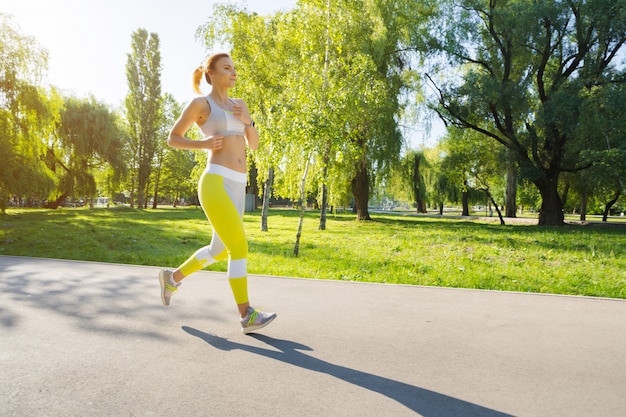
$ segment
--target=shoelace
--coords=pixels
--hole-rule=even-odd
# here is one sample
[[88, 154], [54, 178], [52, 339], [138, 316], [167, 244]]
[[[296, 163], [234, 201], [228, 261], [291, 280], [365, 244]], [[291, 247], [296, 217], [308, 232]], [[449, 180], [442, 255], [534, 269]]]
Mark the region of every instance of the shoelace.
[[250, 325], [255, 323], [258, 316], [258, 310], [255, 309], [249, 317], [247, 321], [248, 324]]
[[170, 283], [166, 281], [165, 284], [165, 289], [173, 293], [177, 291], [179, 287], [171, 285]]

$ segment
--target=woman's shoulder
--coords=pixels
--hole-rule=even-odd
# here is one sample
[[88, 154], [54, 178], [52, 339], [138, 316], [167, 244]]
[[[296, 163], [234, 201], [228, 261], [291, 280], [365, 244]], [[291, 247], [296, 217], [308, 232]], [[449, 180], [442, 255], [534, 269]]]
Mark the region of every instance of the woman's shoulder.
[[187, 110], [196, 111], [206, 111], [208, 108], [210, 111], [210, 107], [207, 100], [206, 96], [198, 96], [193, 98], [188, 102], [186, 106], [185, 106]]
[[189, 101], [188, 105], [198, 106], [199, 105], [204, 106], [208, 105], [208, 96], [196, 96]]

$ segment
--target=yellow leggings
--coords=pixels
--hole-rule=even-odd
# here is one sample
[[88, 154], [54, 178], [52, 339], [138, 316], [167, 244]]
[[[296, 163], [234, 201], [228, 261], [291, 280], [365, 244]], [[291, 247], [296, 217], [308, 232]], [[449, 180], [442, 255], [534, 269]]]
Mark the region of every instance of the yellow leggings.
[[236, 303], [243, 304], [248, 302], [247, 277], [247, 264], [248, 244], [243, 225], [243, 215], [245, 200], [246, 174], [235, 171], [222, 166], [213, 164], [208, 166], [200, 178], [198, 188], [198, 195], [202, 207], [213, 228], [213, 234], [210, 245], [200, 248], [179, 267], [180, 271], [185, 277], [217, 261], [228, 258], [228, 278]]

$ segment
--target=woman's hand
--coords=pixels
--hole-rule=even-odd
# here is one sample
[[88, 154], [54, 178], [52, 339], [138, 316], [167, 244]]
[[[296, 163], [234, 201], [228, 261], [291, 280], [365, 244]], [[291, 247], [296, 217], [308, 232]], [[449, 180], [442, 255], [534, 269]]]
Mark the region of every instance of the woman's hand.
[[243, 122], [246, 126], [249, 126], [252, 122], [252, 120], [247, 109], [242, 106], [235, 104], [233, 107], [233, 116]]
[[218, 150], [222, 149], [224, 136], [222, 135], [215, 135], [203, 140], [204, 144], [203, 148], [210, 150]]
[[233, 115], [242, 122], [246, 125], [245, 131], [244, 135], [246, 140], [247, 145], [253, 150], [257, 150], [259, 145], [259, 136], [254, 126], [252, 126], [252, 120], [249, 109], [243, 100], [238, 99], [234, 102], [233, 111]]

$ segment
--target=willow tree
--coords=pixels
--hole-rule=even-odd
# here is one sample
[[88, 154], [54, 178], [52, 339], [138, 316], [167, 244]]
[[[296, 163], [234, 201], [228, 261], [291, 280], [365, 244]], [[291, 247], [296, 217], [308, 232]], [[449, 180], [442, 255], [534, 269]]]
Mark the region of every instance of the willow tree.
[[148, 187], [157, 145], [159, 129], [162, 123], [161, 108], [161, 60], [158, 35], [154, 33], [149, 33], [144, 29], [138, 29], [131, 36], [131, 51], [127, 56], [126, 72], [129, 92], [125, 99], [126, 116], [129, 126], [131, 138], [131, 151], [132, 157], [130, 170], [131, 180], [131, 205], [134, 205], [134, 196], [136, 196], [138, 207], [142, 208], [146, 207], [148, 196]]
[[0, 210], [4, 213], [8, 196], [22, 197], [34, 195], [44, 198], [53, 187], [53, 177], [44, 162], [45, 148], [45, 138], [51, 134], [50, 130], [54, 118], [58, 116], [54, 102], [43, 89], [37, 87], [47, 68], [47, 51], [38, 44], [35, 39], [22, 33], [10, 16], [0, 13]]
[[432, 204], [438, 208], [439, 214], [443, 216], [445, 203], [458, 203], [461, 199], [461, 187], [459, 187], [459, 180], [458, 167], [448, 158], [443, 144], [441, 143], [434, 148], [425, 150], [425, 155], [426, 159], [429, 163], [429, 168], [425, 174], [429, 199]]
[[63, 203], [69, 196], [82, 197], [88, 199], [97, 196], [97, 188], [95, 176], [96, 171], [111, 168], [117, 175], [126, 167], [121, 153], [122, 145], [122, 138], [116, 114], [111, 112], [105, 104], [97, 102], [94, 98], [82, 99], [70, 97], [65, 99], [60, 115], [54, 138], [48, 141], [46, 161], [50, 169], [54, 171], [58, 179], [57, 196], [55, 200], [48, 203], [47, 207], [56, 208]]
[[542, 197], [539, 225], [560, 225], [564, 223], [563, 204], [559, 191], [559, 179], [562, 172], [580, 172], [595, 163], [584, 158], [581, 149], [596, 149], [603, 144], [598, 141], [591, 143], [580, 134], [581, 121], [586, 117], [583, 110], [588, 99], [587, 89], [604, 89], [612, 84], [626, 82], [615, 68], [615, 61], [626, 40], [626, 1], [586, 0], [549, 1], [463, 0], [441, 1], [442, 15], [433, 27], [431, 47], [443, 53], [443, 59], [456, 65], [452, 74], [443, 72], [432, 77], [441, 114], [450, 123], [479, 132], [509, 150], [520, 168], [520, 175], [534, 183]]
[[351, 171], [350, 185], [354, 200], [357, 220], [369, 220], [368, 202], [373, 181], [382, 180], [388, 174], [393, 163], [400, 157], [403, 141], [398, 122], [403, 107], [402, 94], [405, 89], [412, 86], [407, 82], [412, 78], [406, 76], [410, 59], [406, 46], [410, 35], [429, 16], [420, 2], [410, 1], [338, 1], [331, 17], [331, 84], [333, 112], [342, 116], [333, 127], [341, 135], [335, 146], [330, 147], [330, 155], [339, 156], [352, 164], [347, 168]]

